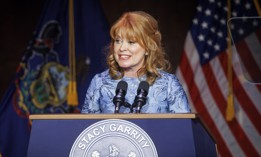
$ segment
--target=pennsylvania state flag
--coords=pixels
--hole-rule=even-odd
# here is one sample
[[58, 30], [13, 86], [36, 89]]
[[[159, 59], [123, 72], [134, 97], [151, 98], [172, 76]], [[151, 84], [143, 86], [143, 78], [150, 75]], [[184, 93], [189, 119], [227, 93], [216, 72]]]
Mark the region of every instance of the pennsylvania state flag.
[[[55, 113], [69, 113], [70, 109], [67, 104], [67, 94], [69, 79], [69, 54], [68, 50], [69, 44], [69, 35], [68, 0], [46, 0], [42, 15], [39, 20], [38, 25], [34, 33], [34, 38], [30, 41], [28, 46], [18, 68], [13, 82], [9, 87], [0, 103], [0, 156], [5, 157], [26, 157], [28, 144], [30, 135], [30, 122], [28, 118], [30, 114]], [[99, 1], [95, 0], [74, 0], [74, 19], [75, 41], [75, 52], [76, 74], [78, 98], [79, 105], [77, 109], [79, 111], [84, 101], [86, 91], [92, 77], [97, 73], [105, 70], [105, 57], [103, 54], [104, 49], [109, 43], [109, 29]]]

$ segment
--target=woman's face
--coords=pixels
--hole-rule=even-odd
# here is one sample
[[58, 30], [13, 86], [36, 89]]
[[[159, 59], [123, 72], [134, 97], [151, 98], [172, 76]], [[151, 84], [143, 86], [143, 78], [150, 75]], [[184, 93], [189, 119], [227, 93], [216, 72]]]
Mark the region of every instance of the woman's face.
[[145, 49], [137, 42], [133, 40], [129, 40], [125, 38], [119, 37], [117, 37], [114, 42], [114, 56], [116, 61], [120, 67], [124, 69], [125, 72], [129, 72], [131, 71], [136, 73], [142, 66], [144, 64], [145, 54]]

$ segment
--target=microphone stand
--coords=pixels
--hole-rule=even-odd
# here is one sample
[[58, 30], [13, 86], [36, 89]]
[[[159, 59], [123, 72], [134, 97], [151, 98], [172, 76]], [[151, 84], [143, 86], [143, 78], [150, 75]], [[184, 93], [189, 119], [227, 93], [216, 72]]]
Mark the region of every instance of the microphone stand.
[[114, 113], [117, 114], [119, 113], [119, 110], [121, 106], [123, 106], [130, 109], [130, 113], [133, 113], [133, 109], [132, 105], [131, 105], [127, 102], [126, 101], [123, 105], [115, 106], [115, 110]]

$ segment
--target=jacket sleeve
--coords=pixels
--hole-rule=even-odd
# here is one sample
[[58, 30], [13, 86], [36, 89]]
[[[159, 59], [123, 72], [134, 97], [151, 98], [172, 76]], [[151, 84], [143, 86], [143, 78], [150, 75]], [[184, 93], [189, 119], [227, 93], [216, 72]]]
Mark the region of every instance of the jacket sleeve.
[[87, 90], [85, 99], [84, 104], [82, 108], [81, 113], [101, 113], [99, 104], [100, 92], [101, 81], [98, 76], [99, 75], [95, 75], [91, 81], [91, 82]]
[[171, 75], [171, 76], [168, 83], [168, 97], [169, 111], [175, 113], [187, 113], [191, 112], [187, 97], [185, 92], [182, 86], [179, 81], [175, 75]]

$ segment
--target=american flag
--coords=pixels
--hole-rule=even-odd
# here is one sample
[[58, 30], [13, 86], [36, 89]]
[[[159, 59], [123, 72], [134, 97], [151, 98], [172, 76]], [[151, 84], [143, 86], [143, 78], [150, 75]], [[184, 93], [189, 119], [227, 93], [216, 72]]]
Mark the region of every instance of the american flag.
[[[228, 157], [232, 156], [239, 157], [246, 157], [244, 156], [254, 157], [261, 156], [261, 95], [261, 47], [260, 43], [261, 39], [261, 18], [258, 14], [256, 7], [261, 7], [255, 1], [237, 0], [231, 0], [230, 7], [228, 7], [227, 0], [199, 0], [195, 17], [192, 22], [192, 26], [187, 35], [184, 47], [184, 51], [179, 65], [177, 69], [176, 74], [182, 83], [187, 94], [193, 111], [197, 113], [216, 141], [219, 155], [223, 157]], [[227, 101], [229, 92], [229, 87], [233, 90], [233, 106], [235, 114], [234, 118], [230, 122], [226, 118]], [[232, 55], [231, 60], [232, 72], [232, 85], [229, 86], [229, 76], [227, 70], [230, 65], [228, 63], [229, 56], [228, 43], [229, 39], [232, 43]], [[231, 19], [228, 20], [228, 12], [231, 13]]]

